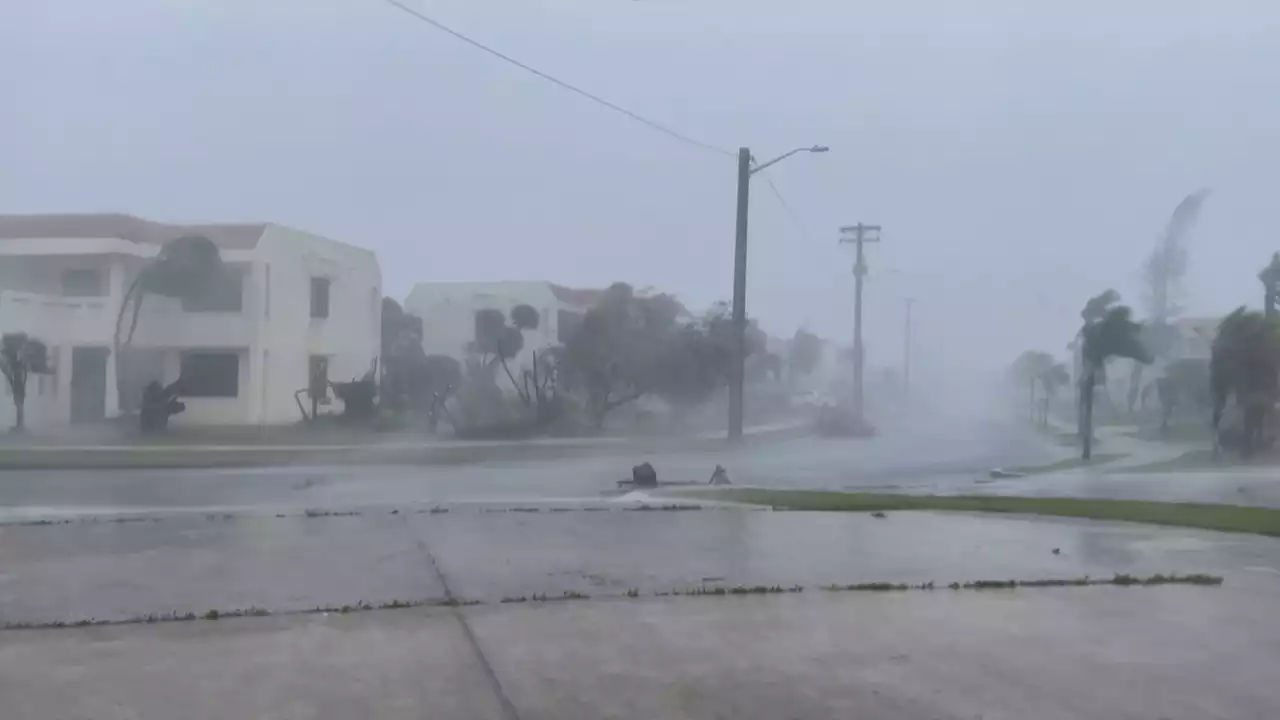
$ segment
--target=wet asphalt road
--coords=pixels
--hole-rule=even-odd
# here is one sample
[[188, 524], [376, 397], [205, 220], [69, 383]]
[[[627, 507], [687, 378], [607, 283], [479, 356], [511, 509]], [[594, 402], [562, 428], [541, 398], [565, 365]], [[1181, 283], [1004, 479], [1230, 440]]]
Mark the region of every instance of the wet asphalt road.
[[831, 440], [814, 437], [760, 442], [735, 449], [511, 462], [485, 462], [453, 466], [281, 467], [253, 469], [62, 471], [11, 471], [0, 473], [0, 522], [31, 518], [140, 512], [217, 511], [272, 512], [314, 508], [336, 509], [476, 502], [517, 503], [529, 501], [598, 499], [614, 493], [617, 480], [628, 477], [631, 465], [651, 461], [663, 482], [706, 482], [717, 463], [726, 466], [734, 483], [772, 487], [844, 489], [887, 488], [927, 491], [971, 486], [993, 467], [1045, 462], [1058, 457], [1026, 428], [997, 422], [963, 424], [922, 422], [883, 427], [881, 436], [868, 440]]

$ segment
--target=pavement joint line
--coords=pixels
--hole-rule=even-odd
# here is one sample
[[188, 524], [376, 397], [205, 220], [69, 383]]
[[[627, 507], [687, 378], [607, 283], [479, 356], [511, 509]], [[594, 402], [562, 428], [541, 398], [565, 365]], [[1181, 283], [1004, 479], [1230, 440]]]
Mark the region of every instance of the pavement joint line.
[[[0, 625], [0, 630], [36, 630], [222, 620], [247, 617], [325, 615], [416, 608], [446, 607], [452, 609], [483, 665], [492, 670], [461, 610], [465, 607], [530, 603], [545, 604], [577, 600], [620, 601], [676, 597], [714, 598], [753, 595], [798, 594], [807, 590], [803, 585], [694, 585], [646, 593], [634, 587], [620, 594], [614, 593], [593, 596], [574, 591], [565, 591], [559, 596], [536, 593], [526, 596], [509, 596], [495, 602], [461, 599], [453, 596], [425, 544], [418, 540], [419, 547], [428, 557], [446, 592], [446, 597], [411, 600], [394, 600], [376, 603], [361, 600], [354, 605], [330, 606], [275, 611], [254, 606], [223, 611], [211, 609], [201, 614], [186, 612], [154, 613], [116, 620], [79, 619], [71, 621], [11, 622]], [[1158, 573], [1150, 576], [1116, 574], [1111, 577], [1052, 578], [1029, 580], [978, 580], [935, 585], [933, 581], [918, 583], [868, 582], [849, 584], [827, 584], [815, 586], [820, 592], [897, 592], [990, 591], [1071, 587], [1152, 587], [1168, 585], [1186, 585], [1216, 587], [1224, 585], [1224, 577], [1199, 573], [1186, 575]], [[495, 672], [491, 682], [498, 683]]]
[[455, 596], [435, 556], [421, 537], [416, 537], [415, 541], [418, 549], [426, 558], [433, 572], [445, 593], [446, 601], [452, 602], [452, 613], [461, 628], [468, 643], [475, 655], [502, 709], [504, 717], [508, 720], [520, 720], [519, 712], [505, 691], [490, 660], [485, 653], [464, 613], [459, 610]]

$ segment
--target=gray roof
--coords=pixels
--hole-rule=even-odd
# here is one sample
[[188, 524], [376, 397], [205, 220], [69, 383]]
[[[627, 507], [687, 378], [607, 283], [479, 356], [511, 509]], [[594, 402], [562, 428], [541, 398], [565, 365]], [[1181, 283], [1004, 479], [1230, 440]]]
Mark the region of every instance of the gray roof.
[[124, 214], [32, 214], [28, 215], [0, 215], [0, 239], [43, 238], [55, 239], [74, 238], [118, 238], [134, 242], [159, 245], [181, 236], [198, 235], [206, 237], [219, 247], [230, 249], [248, 249], [255, 248], [266, 227], [265, 223], [179, 225], [155, 222]]

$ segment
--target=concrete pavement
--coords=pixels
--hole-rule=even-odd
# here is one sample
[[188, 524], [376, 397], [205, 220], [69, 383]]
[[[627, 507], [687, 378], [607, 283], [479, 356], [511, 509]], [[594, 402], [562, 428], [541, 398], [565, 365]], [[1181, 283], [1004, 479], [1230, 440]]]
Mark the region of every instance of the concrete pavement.
[[1280, 574], [1280, 539], [1102, 522], [910, 512], [890, 513], [883, 520], [862, 514], [778, 512], [737, 508], [634, 511], [629, 503], [610, 510], [578, 509], [494, 512], [488, 507], [456, 508], [447, 513], [410, 514], [380, 510], [353, 516], [158, 516], [133, 522], [92, 521], [0, 528], [0, 624], [73, 623], [80, 620], [119, 621], [149, 615], [222, 613], [257, 608], [277, 613], [347, 605], [442, 601], [450, 597], [496, 605], [506, 598], [579, 594], [597, 598], [623, 596], [632, 590], [645, 595], [703, 586], [801, 585], [811, 589], [827, 584], [1069, 578], [1092, 576], [1208, 573], [1227, 577], [1229, 581]]
[[717, 599], [684, 598], [467, 608], [381, 611], [352, 615], [251, 618], [192, 623], [4, 633], [0, 642], [0, 689], [6, 719], [117, 720], [247, 718], [440, 718], [515, 720], [698, 718], [784, 718], [1113, 720], [1117, 718], [1258, 720], [1280, 716], [1280, 693], [1272, 679], [1280, 651], [1280, 626], [1274, 622], [1274, 595], [1200, 587], [1102, 588], [970, 593], [837, 594]]

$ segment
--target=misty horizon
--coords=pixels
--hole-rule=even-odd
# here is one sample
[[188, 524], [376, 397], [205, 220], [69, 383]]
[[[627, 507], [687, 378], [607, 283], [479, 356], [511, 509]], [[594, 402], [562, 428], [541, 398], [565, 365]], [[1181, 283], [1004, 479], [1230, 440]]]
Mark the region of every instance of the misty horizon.
[[[722, 1], [407, 3], [505, 53], [703, 142], [732, 151], [746, 144], [761, 161], [798, 146], [828, 145], [831, 153], [791, 158], [752, 181], [748, 312], [771, 334], [788, 337], [801, 325], [845, 345], [852, 328], [852, 249], [837, 245], [838, 227], [862, 221], [884, 225], [883, 242], [868, 247], [867, 342], [870, 366], [895, 365], [902, 354], [902, 297], [914, 296], [915, 360], [922, 377], [1002, 366], [1028, 347], [1064, 356], [1085, 300], [1111, 286], [1142, 314], [1142, 264], [1181, 198], [1202, 187], [1214, 188], [1188, 241], [1185, 316], [1213, 316], [1261, 299], [1255, 275], [1275, 250], [1269, 201], [1280, 180], [1280, 98], [1272, 91], [1280, 10], [1258, 3], [1088, 3], [1031, 9], [1002, 0], [960, 8], [929, 2], [868, 6], [813, 0], [787, 6]], [[168, 222], [276, 221], [377, 251], [387, 294], [401, 300], [416, 281], [530, 279], [597, 288], [619, 280], [672, 293], [695, 309], [730, 297], [735, 161], [663, 135], [475, 50], [378, 0], [346, 0], [324, 4], [130, 0], [105, 6], [74, 0], [0, 10], [0, 77], [16, 112], [0, 115], [0, 212], [123, 212]], [[781, 190], [796, 223], [764, 180]]]

